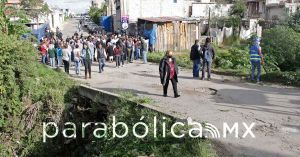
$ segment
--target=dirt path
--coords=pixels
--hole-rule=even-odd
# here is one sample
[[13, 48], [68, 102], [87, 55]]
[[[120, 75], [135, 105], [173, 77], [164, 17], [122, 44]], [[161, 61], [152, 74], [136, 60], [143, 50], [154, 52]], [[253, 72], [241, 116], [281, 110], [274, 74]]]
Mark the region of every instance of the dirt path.
[[[213, 75], [213, 81], [203, 81], [192, 79], [191, 71], [183, 69], [180, 70], [179, 85], [179, 90], [182, 96], [175, 100], [170, 86], [169, 93], [170, 97], [166, 98], [162, 97], [162, 87], [160, 84], [157, 64], [146, 64], [136, 61], [134, 64], [128, 64], [122, 68], [115, 68], [113, 63], [108, 63], [104, 73], [100, 74], [98, 72], [97, 62], [93, 66], [92, 80], [84, 80], [82, 75], [79, 77], [72, 75], [75, 79], [88, 84], [93, 87], [112, 92], [125, 91], [130, 91], [136, 95], [149, 97], [154, 100], [152, 107], [160, 111], [185, 119], [189, 117], [198, 122], [207, 122], [216, 126], [222, 137], [223, 133], [223, 123], [227, 123], [231, 128], [235, 123], [239, 123], [239, 133], [238, 138], [234, 138], [234, 133], [225, 138], [216, 139], [217, 142], [224, 146], [235, 156], [264, 156], [277, 157], [275, 156], [295, 157], [300, 156], [300, 89], [280, 86], [263, 86], [236, 81], [222, 81], [222, 77], [218, 75]], [[248, 130], [244, 127], [243, 122], [250, 126], [251, 122], [255, 124], [252, 130], [256, 138], [251, 138], [249, 134], [244, 138], [241, 136]], [[72, 68], [71, 73], [75, 73]]]

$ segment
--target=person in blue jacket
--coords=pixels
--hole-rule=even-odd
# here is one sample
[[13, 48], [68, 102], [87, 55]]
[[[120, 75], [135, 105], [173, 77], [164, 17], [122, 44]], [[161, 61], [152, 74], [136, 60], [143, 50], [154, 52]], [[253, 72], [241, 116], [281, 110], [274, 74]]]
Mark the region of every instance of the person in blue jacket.
[[261, 80], [261, 65], [264, 64], [264, 59], [260, 45], [260, 38], [256, 37], [255, 39], [254, 37], [253, 43], [250, 47], [250, 52], [251, 69], [251, 81], [255, 82], [255, 72], [257, 68], [257, 74], [256, 81], [258, 84]]

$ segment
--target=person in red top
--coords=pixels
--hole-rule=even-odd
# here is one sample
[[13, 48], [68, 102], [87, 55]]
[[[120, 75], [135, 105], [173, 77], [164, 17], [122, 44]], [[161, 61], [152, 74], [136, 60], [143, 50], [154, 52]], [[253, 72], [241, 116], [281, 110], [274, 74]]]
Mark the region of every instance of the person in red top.
[[40, 46], [40, 52], [42, 56], [42, 63], [45, 64], [46, 64], [47, 52], [48, 47], [47, 46], [46, 41], [43, 41], [41, 45]]
[[114, 49], [114, 53], [116, 62], [116, 67], [119, 68], [120, 66], [121, 61], [122, 49], [118, 43], [117, 45]]
[[170, 80], [172, 83], [172, 84], [174, 92], [174, 97], [177, 98], [181, 96], [178, 93], [177, 87], [178, 79], [178, 68], [175, 57], [173, 57], [173, 52], [171, 51], [167, 51], [165, 56], [160, 62], [159, 68], [161, 83], [163, 86], [164, 97], [167, 97], [168, 88], [169, 82]]

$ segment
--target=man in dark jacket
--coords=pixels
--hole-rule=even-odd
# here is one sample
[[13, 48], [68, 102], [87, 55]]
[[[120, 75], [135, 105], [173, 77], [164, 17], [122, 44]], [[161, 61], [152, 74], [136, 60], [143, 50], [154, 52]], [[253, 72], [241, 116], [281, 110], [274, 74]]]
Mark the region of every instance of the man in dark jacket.
[[204, 80], [205, 78], [205, 71], [207, 70], [208, 75], [207, 76], [209, 81], [211, 78], [211, 69], [212, 63], [215, 58], [215, 51], [213, 47], [211, 45], [211, 40], [210, 38], [206, 38], [206, 40], [205, 44], [202, 49], [203, 55], [203, 62], [202, 75], [201, 80]]
[[173, 56], [173, 52], [171, 51], [167, 51], [165, 56], [160, 62], [159, 68], [161, 83], [163, 86], [164, 97], [167, 97], [167, 94], [169, 82], [171, 80], [174, 92], [174, 97], [177, 98], [181, 96], [178, 93], [177, 87], [178, 77], [178, 67], [176, 63], [176, 59]]
[[195, 43], [191, 48], [190, 58], [193, 62], [193, 77], [195, 78], [199, 78], [199, 74], [201, 63], [202, 54], [201, 49], [199, 42], [199, 40], [195, 40]]

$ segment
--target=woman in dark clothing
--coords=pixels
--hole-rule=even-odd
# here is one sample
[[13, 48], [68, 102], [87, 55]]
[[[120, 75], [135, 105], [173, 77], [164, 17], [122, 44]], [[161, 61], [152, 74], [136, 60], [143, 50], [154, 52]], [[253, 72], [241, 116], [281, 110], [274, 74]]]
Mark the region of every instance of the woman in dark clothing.
[[109, 42], [107, 47], [107, 51], [109, 58], [109, 62], [112, 63], [114, 58], [114, 48], [112, 44], [112, 43]]
[[119, 44], [118, 43], [115, 49], [114, 48], [114, 52], [116, 63], [116, 67], [119, 68], [121, 63], [122, 48], [121, 48]]
[[84, 43], [83, 45], [82, 54], [81, 52], [81, 57], [83, 60], [83, 61], [85, 68], [85, 79], [89, 78], [87, 76], [88, 73], [89, 75], [90, 80], [91, 78], [91, 67], [93, 56], [92, 58], [92, 53], [89, 48], [87, 43]]
[[102, 43], [99, 42], [97, 46], [96, 52], [97, 50], [97, 55], [99, 63], [99, 73], [102, 73], [104, 71], [105, 63], [107, 56], [105, 49], [106, 48], [101, 47], [103, 46]]
[[160, 62], [159, 68], [161, 83], [163, 86], [164, 93], [164, 97], [167, 97], [167, 94], [169, 82], [170, 80], [172, 83], [173, 88], [174, 92], [174, 97], [177, 98], [181, 96], [178, 93], [177, 87], [178, 79], [178, 67], [176, 61], [176, 60], [173, 56], [173, 52], [171, 51], [167, 51], [165, 56]]

